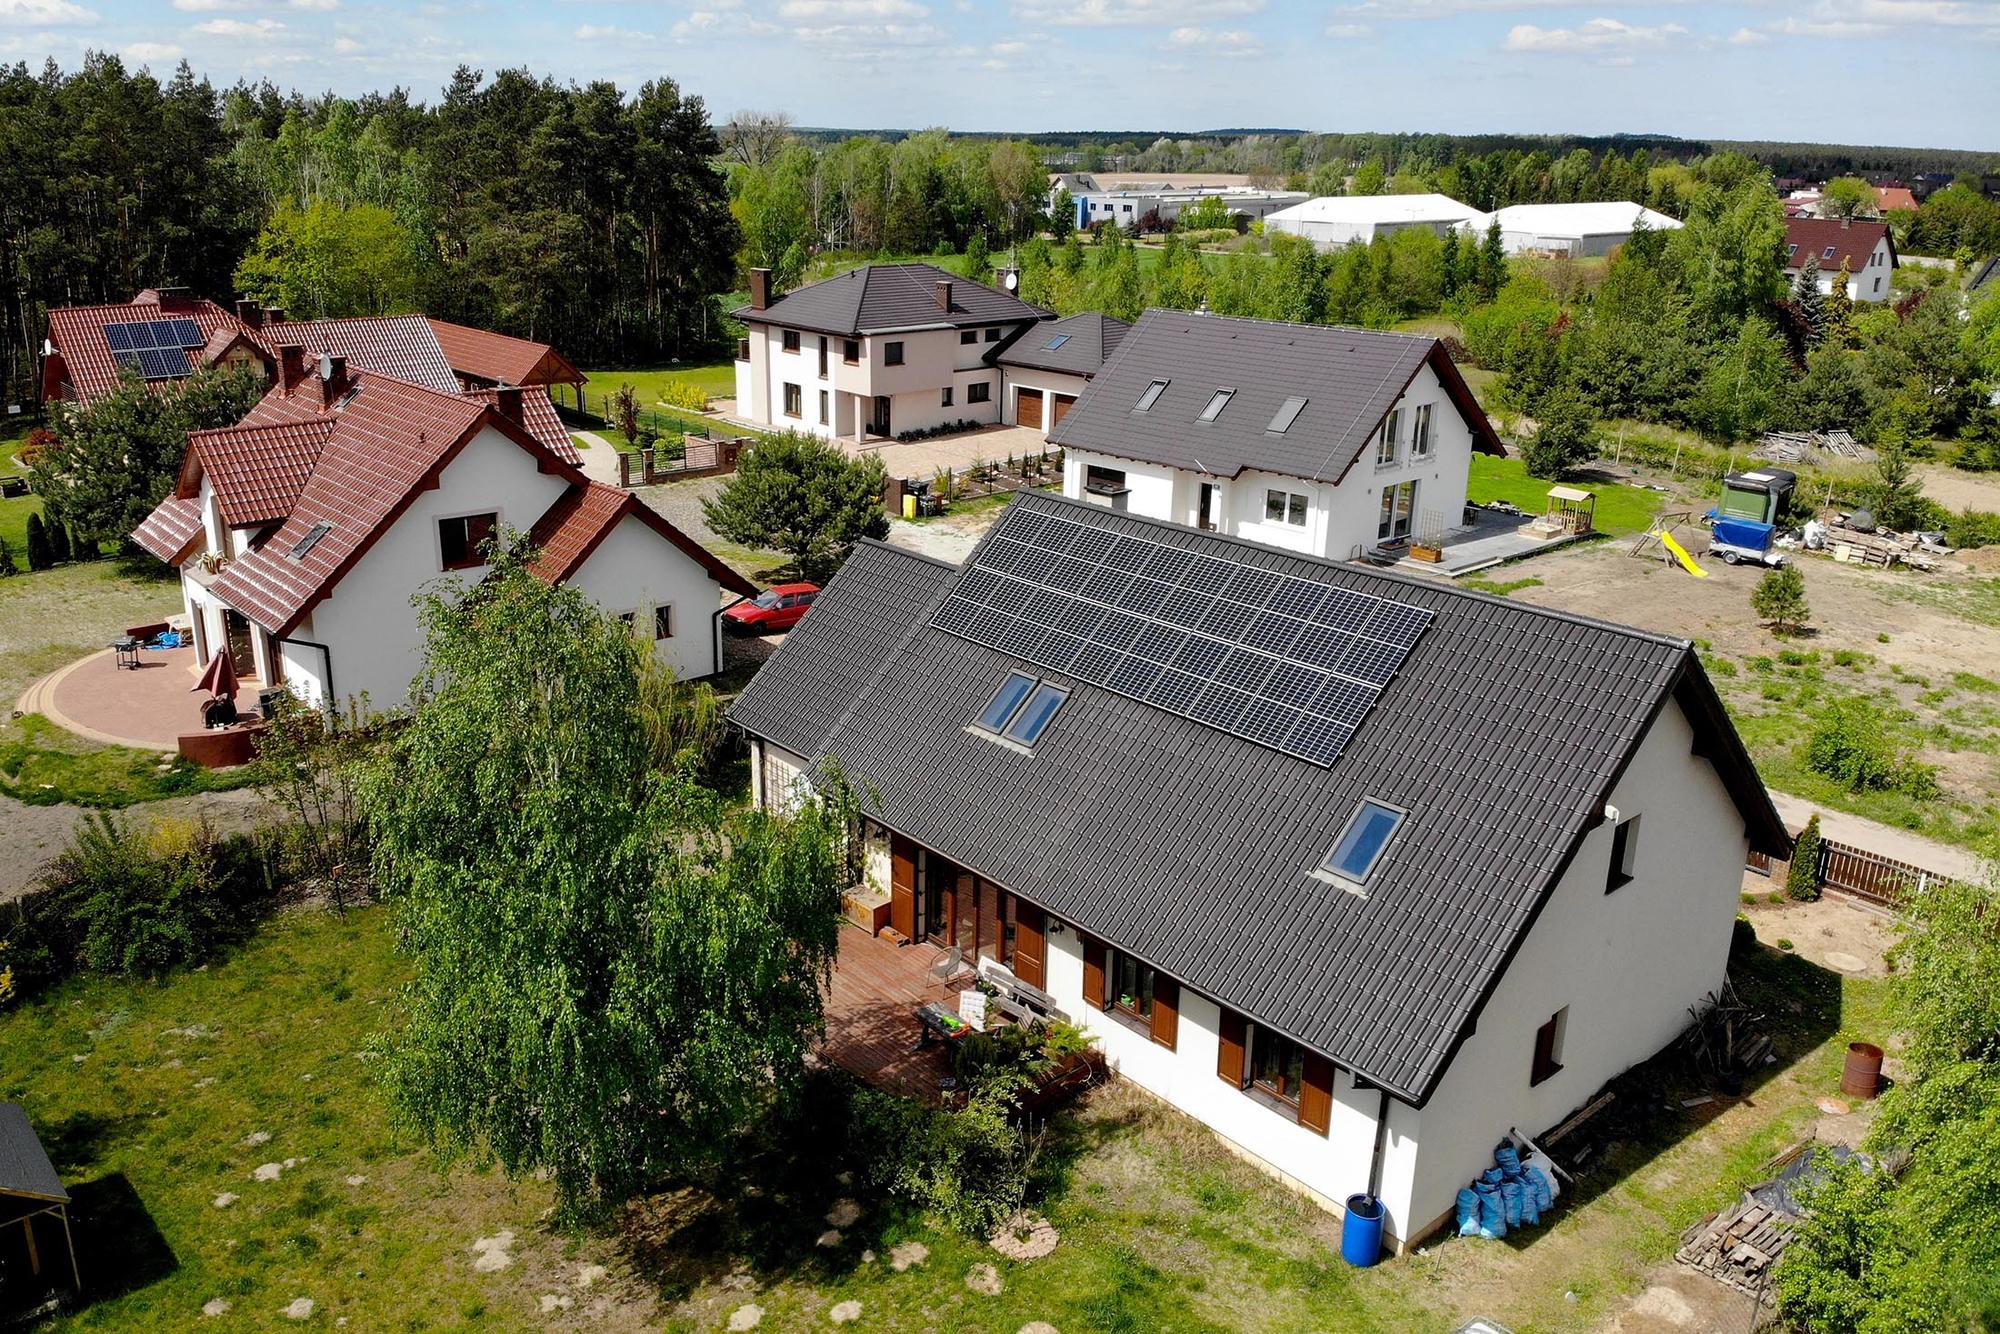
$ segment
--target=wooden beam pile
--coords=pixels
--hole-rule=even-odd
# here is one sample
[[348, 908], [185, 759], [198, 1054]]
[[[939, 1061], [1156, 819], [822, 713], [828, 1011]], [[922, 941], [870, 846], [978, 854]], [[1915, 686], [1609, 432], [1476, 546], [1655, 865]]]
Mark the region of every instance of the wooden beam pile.
[[1760, 1296], [1769, 1271], [1790, 1243], [1793, 1220], [1789, 1216], [1758, 1203], [1747, 1191], [1735, 1206], [1704, 1219], [1684, 1232], [1675, 1260], [1749, 1295]]

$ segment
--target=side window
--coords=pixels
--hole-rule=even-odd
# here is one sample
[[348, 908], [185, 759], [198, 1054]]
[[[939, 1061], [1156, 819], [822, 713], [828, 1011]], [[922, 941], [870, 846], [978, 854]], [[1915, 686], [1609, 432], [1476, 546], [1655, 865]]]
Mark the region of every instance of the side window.
[[497, 513], [479, 514], [442, 519], [438, 521], [439, 544], [442, 569], [449, 571], [482, 567], [487, 562], [483, 549], [493, 538], [497, 524]]
[[1640, 817], [1635, 815], [1621, 820], [1613, 827], [1606, 893], [1615, 892], [1633, 880]]
[[885, 344], [884, 351], [884, 364], [890, 366], [899, 366], [905, 363], [905, 344], [900, 341], [890, 341]]
[[1557, 1012], [1536, 1031], [1530, 1082], [1531, 1087], [1546, 1081], [1562, 1070], [1563, 1045], [1566, 1036], [1567, 1006]]
[[786, 416], [799, 417], [802, 413], [802, 390], [799, 385], [792, 383], [785, 383], [783, 387], [783, 411]]
[[968, 385], [967, 403], [985, 403], [990, 401], [991, 395], [991, 385], [987, 382], [976, 382]]
[[654, 611], [654, 627], [656, 640], [670, 638], [674, 636], [674, 627], [673, 608], [671, 604], [665, 604], [656, 607]]

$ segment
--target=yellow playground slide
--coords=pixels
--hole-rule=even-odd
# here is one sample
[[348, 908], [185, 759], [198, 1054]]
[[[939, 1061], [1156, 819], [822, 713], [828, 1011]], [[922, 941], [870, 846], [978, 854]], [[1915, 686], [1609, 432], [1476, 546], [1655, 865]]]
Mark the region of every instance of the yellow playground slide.
[[1656, 530], [1653, 535], [1659, 539], [1670, 554], [1688, 572], [1699, 579], [1709, 577], [1708, 572], [1699, 565], [1691, 554], [1677, 542], [1671, 534], [1664, 530]]

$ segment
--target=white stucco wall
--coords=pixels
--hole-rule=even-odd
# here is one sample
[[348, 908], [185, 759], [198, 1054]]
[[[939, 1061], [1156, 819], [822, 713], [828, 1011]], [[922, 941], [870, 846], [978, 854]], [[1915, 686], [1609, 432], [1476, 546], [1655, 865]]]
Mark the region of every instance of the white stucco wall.
[[[820, 375], [819, 344], [822, 335], [799, 330], [799, 351], [785, 352], [783, 328], [752, 325], [749, 332], [751, 359], [736, 362], [739, 413], [750, 420], [826, 437], [852, 437], [858, 407], [863, 424], [873, 423], [873, 398], [888, 396], [893, 433], [964, 420], [991, 423], [1001, 420], [1002, 373], [981, 360], [994, 347], [980, 327], [973, 343], [964, 343], [958, 329], [936, 329], [876, 334], [861, 338], [859, 359], [851, 365], [842, 359], [845, 338], [827, 335], [826, 374]], [[790, 383], [800, 387], [800, 415], [790, 418], [784, 411], [785, 385]], [[988, 403], [968, 403], [967, 386], [981, 380], [992, 388]], [[893, 341], [903, 344], [903, 364], [889, 365], [886, 346]], [[828, 421], [821, 422], [817, 397], [822, 389], [829, 394]], [[947, 385], [954, 389], [952, 406], [944, 407], [941, 392]]]
[[1002, 421], [1011, 425], [1019, 425], [1018, 396], [1020, 389], [1039, 390], [1044, 394], [1041, 430], [1045, 436], [1053, 426], [1052, 415], [1056, 394], [1080, 397], [1088, 384], [1086, 377], [1025, 368], [1007, 368]]
[[1094, 466], [1121, 471], [1125, 474], [1128, 491], [1123, 509], [1131, 513], [1172, 522], [1183, 522], [1179, 492], [1181, 484], [1174, 469], [1071, 449], [1064, 453], [1064, 496], [1114, 508], [1111, 498], [1089, 493], [1085, 488], [1088, 468]]
[[[1693, 732], [1679, 707], [1666, 707], [1611, 797], [1621, 817], [1641, 817], [1633, 850], [1633, 881], [1606, 894], [1613, 830], [1607, 822], [1588, 834], [1431, 1100], [1421, 1110], [1417, 1131], [1425, 1147], [1412, 1189], [1411, 1226], [1422, 1227], [1453, 1206], [1456, 1190], [1489, 1165], [1492, 1148], [1511, 1126], [1536, 1137], [1588, 1100], [1607, 1081], [1670, 1044], [1689, 1022], [1688, 1009], [1723, 982], [1747, 847], [1743, 820], [1711, 764], [1691, 753]], [[1567, 1007], [1560, 1071], [1536, 1087], [1529, 1084], [1537, 1028]]]
[[[719, 629], [715, 615], [721, 604], [721, 590], [706, 569], [636, 516], [626, 515], [568, 581], [607, 613], [635, 612], [635, 630], [643, 642], [652, 642], [657, 656], [683, 681], [715, 673], [719, 659]], [[653, 641], [654, 609], [664, 604], [673, 607], [673, 636]]]

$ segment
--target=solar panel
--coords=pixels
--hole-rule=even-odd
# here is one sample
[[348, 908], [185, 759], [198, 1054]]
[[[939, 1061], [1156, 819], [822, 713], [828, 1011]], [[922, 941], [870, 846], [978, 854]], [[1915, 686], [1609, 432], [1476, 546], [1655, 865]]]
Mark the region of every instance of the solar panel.
[[177, 318], [170, 322], [177, 344], [183, 348], [197, 348], [203, 346], [205, 342], [195, 321], [191, 319]]
[[179, 347], [164, 348], [155, 347], [137, 349], [140, 371], [148, 380], [186, 377], [190, 370], [187, 353]]
[[104, 332], [108, 346], [114, 354], [129, 350], [132, 346], [129, 324], [114, 323], [105, 325]]
[[1318, 764], [1332, 765], [1430, 623], [1430, 610], [1349, 589], [1323, 585], [1238, 561], [1067, 518], [1015, 509], [1005, 515], [932, 620], [938, 629]]

